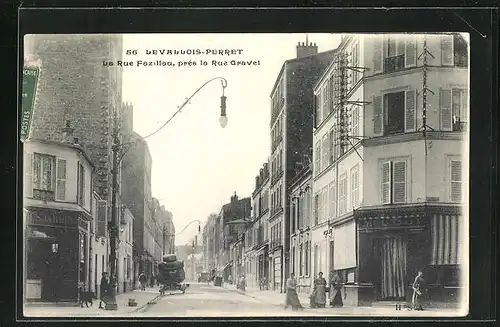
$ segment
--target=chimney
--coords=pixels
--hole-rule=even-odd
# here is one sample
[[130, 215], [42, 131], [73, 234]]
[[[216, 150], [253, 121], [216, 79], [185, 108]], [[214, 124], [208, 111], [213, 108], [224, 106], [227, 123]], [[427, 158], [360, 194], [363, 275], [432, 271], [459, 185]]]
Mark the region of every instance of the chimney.
[[63, 134], [63, 142], [65, 143], [74, 144], [73, 134], [74, 130], [71, 126], [71, 122], [70, 120], [66, 120], [66, 122], [65, 126], [62, 130]]
[[296, 47], [297, 54], [297, 58], [302, 58], [315, 55], [318, 53], [318, 48], [316, 44], [317, 43], [309, 43], [307, 39], [306, 38], [306, 43], [302, 42], [301, 44], [300, 41]]

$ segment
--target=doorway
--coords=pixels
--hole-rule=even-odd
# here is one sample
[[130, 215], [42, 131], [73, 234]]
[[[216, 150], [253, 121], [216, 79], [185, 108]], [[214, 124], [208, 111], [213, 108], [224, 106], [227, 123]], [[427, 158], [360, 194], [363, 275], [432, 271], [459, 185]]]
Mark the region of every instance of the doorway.
[[399, 300], [405, 298], [407, 279], [407, 267], [408, 245], [407, 238], [403, 236], [400, 235], [396, 236], [388, 236], [374, 239], [374, 247], [379, 264], [379, 291], [379, 299], [384, 300]]

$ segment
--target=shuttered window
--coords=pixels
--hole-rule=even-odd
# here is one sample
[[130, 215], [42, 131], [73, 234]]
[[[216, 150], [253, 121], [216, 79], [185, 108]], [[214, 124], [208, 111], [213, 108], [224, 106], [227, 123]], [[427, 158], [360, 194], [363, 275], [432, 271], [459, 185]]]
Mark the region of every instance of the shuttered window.
[[340, 215], [344, 214], [347, 210], [347, 175], [345, 172], [339, 179], [339, 215]]
[[62, 201], [66, 200], [66, 190], [67, 168], [67, 163], [65, 159], [61, 158], [57, 158], [56, 172], [56, 200], [60, 200]]
[[314, 127], [316, 127], [320, 125], [321, 121], [321, 114], [320, 105], [321, 103], [318, 95], [314, 95], [313, 97], [313, 101], [314, 111], [315, 112], [314, 117]]
[[329, 207], [329, 217], [332, 219], [336, 217], [336, 195], [335, 188], [336, 190], [335, 180], [329, 184], [329, 201], [328, 199]]
[[333, 129], [329, 132], [328, 137], [329, 137], [328, 141], [329, 145], [328, 149], [329, 151], [328, 155], [329, 165], [331, 165], [332, 164], [334, 160], [335, 144], [335, 138], [334, 131]]
[[383, 35], [378, 35], [373, 37], [374, 44], [373, 45], [373, 67], [374, 73], [378, 73], [382, 72], [383, 68]]
[[26, 197], [32, 197], [33, 193], [33, 153], [25, 153], [24, 156], [24, 172], [23, 176], [24, 184], [23, 196]]
[[441, 39], [441, 64], [444, 66], [450, 66], [454, 65], [454, 39], [453, 35], [443, 35]]
[[416, 37], [417, 36], [411, 35], [407, 37], [406, 36], [405, 49], [405, 67], [412, 67], [416, 66], [417, 55], [416, 42]]
[[462, 167], [462, 162], [459, 160], [450, 160], [450, 183], [451, 181], [450, 190], [450, 198], [451, 202], [456, 202], [458, 203], [463, 201], [463, 190]]
[[314, 208], [313, 206], [314, 225], [317, 225], [319, 222], [319, 196], [317, 193], [314, 197]]
[[392, 164], [393, 170], [392, 174], [393, 182], [393, 203], [406, 203], [406, 161], [397, 161]]
[[328, 83], [325, 83], [322, 88], [321, 93], [321, 99], [322, 117], [322, 121], [325, 120], [328, 115], [328, 101], [327, 97], [328, 91], [327, 85], [328, 87]]
[[329, 207], [328, 194], [328, 190], [329, 192], [328, 186], [325, 186], [322, 191], [322, 210], [323, 214], [322, 221], [326, 221], [329, 217], [329, 213], [328, 211]]
[[451, 89], [440, 89], [440, 124], [441, 130], [446, 131], [452, 131], [452, 93]]
[[388, 162], [384, 162], [382, 165], [381, 174], [381, 200], [382, 204], [389, 204], [391, 200], [391, 163], [389, 160]]
[[353, 105], [351, 110], [352, 116], [352, 122], [351, 127], [352, 125], [351, 132], [351, 137], [355, 140], [357, 140], [360, 136], [361, 134], [359, 130], [359, 106], [355, 105]]
[[103, 200], [97, 200], [97, 228], [96, 237], [106, 237], [107, 212], [107, 202]]
[[405, 92], [405, 132], [411, 132], [416, 130], [416, 91], [414, 90], [410, 90]]
[[328, 134], [325, 134], [322, 138], [322, 165], [321, 170], [323, 170], [327, 168], [329, 164], [329, 158], [328, 160], [329, 153], [329, 149]]
[[407, 203], [407, 163], [404, 159], [399, 161], [388, 161], [383, 163], [381, 169], [381, 204], [400, 203]]
[[351, 170], [351, 206], [354, 208], [358, 206], [359, 202], [359, 166], [357, 166], [352, 169]]
[[382, 129], [383, 123], [382, 100], [382, 96], [374, 96], [373, 99], [373, 132], [374, 136], [378, 136], [382, 135], [383, 130]]
[[316, 147], [315, 156], [315, 167], [314, 167], [316, 175], [320, 173], [321, 169], [321, 145], [320, 141], [317, 141], [316, 144], [315, 149]]

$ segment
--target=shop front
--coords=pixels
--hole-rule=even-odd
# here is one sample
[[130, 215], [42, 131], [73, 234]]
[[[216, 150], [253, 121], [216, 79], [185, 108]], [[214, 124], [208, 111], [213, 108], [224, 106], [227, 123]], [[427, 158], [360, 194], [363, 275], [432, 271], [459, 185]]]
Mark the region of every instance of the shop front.
[[31, 301], [64, 302], [76, 302], [78, 298], [78, 287], [89, 288], [89, 245], [88, 222], [89, 216], [84, 212], [32, 207], [28, 207], [26, 213], [26, 254], [25, 258], [26, 270], [26, 300]]
[[[355, 211], [355, 216], [357, 223], [359, 263], [359, 271], [358, 282], [373, 287], [373, 301], [404, 300], [409, 301], [412, 295], [411, 286], [413, 281], [419, 270], [423, 270], [428, 290], [428, 300], [443, 300], [443, 289], [458, 285], [454, 278], [453, 267], [458, 266], [460, 258], [458, 249], [460, 230], [460, 211], [458, 207], [439, 206], [411, 205], [413, 206], [399, 206], [370, 209], [365, 208]], [[452, 294], [444, 295], [449, 300], [457, 300], [458, 291]], [[450, 269], [452, 273], [446, 274]]]
[[272, 282], [271, 286], [272, 290], [279, 291], [281, 292], [282, 282], [282, 245], [277, 245], [271, 250], [269, 255], [271, 260], [271, 276]]

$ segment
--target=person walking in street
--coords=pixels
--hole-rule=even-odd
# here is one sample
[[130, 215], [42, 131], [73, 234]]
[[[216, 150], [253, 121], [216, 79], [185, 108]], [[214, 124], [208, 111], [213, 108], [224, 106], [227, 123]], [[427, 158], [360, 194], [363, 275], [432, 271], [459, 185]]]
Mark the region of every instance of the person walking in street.
[[304, 308], [301, 304], [296, 290], [297, 286], [297, 282], [293, 273], [291, 273], [286, 283], [286, 289], [285, 306], [285, 310], [290, 306], [291, 306], [293, 311], [299, 310]]
[[317, 308], [324, 308], [326, 304], [326, 289], [327, 283], [325, 279], [322, 272], [319, 272], [318, 276], [314, 281], [313, 291], [311, 295], [312, 299], [311, 298], [311, 303], [312, 307]]
[[420, 298], [422, 294], [424, 280], [423, 277], [423, 272], [419, 269], [417, 276], [416, 276], [412, 286], [413, 290], [412, 303], [412, 309], [422, 311], [423, 309], [420, 302]]
[[333, 307], [343, 307], [343, 303], [342, 299], [341, 290], [343, 286], [343, 282], [340, 276], [337, 271], [332, 271], [332, 274], [330, 280], [330, 306]]
[[108, 297], [109, 288], [109, 284], [107, 272], [102, 272], [102, 275], [100, 283], [100, 296], [99, 309], [105, 309], [105, 307]]
[[139, 283], [140, 283], [141, 290], [145, 291], [146, 287], [146, 277], [144, 273], [145, 272], [141, 272], [138, 279], [139, 279]]
[[239, 283], [239, 289], [243, 291], [246, 291], [246, 282], [245, 277], [243, 274], [240, 278]]

